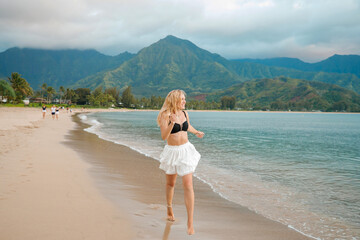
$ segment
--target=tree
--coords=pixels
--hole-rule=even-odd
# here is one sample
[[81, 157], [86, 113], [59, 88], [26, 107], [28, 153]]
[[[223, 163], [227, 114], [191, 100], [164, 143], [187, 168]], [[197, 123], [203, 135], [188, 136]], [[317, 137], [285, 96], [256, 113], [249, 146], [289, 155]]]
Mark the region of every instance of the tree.
[[76, 102], [78, 98], [78, 96], [73, 89], [71, 89], [67, 88], [65, 93], [65, 97], [67, 100], [68, 98], [71, 104], [72, 101]]
[[16, 96], [16, 102], [20, 102], [22, 100], [27, 96], [29, 96], [33, 94], [33, 91], [28, 82], [23, 78], [21, 76], [19, 73], [13, 72], [11, 75], [11, 79], [9, 76], [8, 79], [10, 81], [11, 85], [15, 92]]
[[131, 107], [131, 106], [134, 102], [135, 101], [134, 97], [131, 92], [131, 86], [128, 86], [124, 91], [122, 94], [122, 96], [121, 100], [124, 106], [124, 107], [128, 108]]
[[88, 88], [77, 88], [79, 89], [75, 89], [75, 93], [77, 94], [79, 98], [77, 102], [76, 103], [80, 105], [84, 105], [87, 104], [88, 100], [88, 96], [90, 96], [91, 92], [92, 91]]
[[222, 109], [234, 109], [236, 101], [236, 97], [234, 95], [233, 97], [227, 96], [223, 96], [221, 99], [221, 105]]
[[120, 89], [119, 91], [116, 87], [112, 87], [112, 88], [105, 89], [105, 94], [109, 94], [115, 99], [116, 103], [118, 103], [120, 99]]
[[62, 86], [61, 85], [59, 89], [60, 97], [60, 105], [62, 101], [61, 102], [62, 97], [65, 93], [65, 88]]
[[17, 97], [14, 90], [8, 82], [4, 80], [0, 80], [0, 96], [2, 96], [2, 98], [0, 102], [0, 104], [2, 103], [2, 99], [6, 98], [8, 99]]
[[48, 89], [46, 90], [47, 94], [47, 99], [48, 97], [47, 101], [49, 104], [49, 98], [51, 103], [52, 101], [52, 97], [56, 92], [54, 88], [50, 86], [46, 88]]
[[102, 91], [102, 86], [98, 86], [88, 97], [88, 99], [91, 105], [99, 107], [101, 106], [104, 107], [108, 107], [112, 106], [115, 102], [115, 98], [110, 94], [106, 93]]
[[[44, 96], [43, 96], [46, 92], [47, 88], [47, 84], [45, 83], [43, 83], [41, 87], [41, 91], [42, 95], [41, 98], [43, 99]], [[42, 99], [41, 102], [42, 104]]]

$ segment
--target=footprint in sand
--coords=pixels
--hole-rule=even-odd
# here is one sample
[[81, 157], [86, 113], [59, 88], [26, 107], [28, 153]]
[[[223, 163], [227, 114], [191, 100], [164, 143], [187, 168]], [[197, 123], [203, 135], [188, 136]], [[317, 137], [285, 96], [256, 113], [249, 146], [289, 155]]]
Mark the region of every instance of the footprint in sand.
[[149, 214], [142, 212], [137, 212], [135, 213], [134, 214], [134, 215], [142, 217], [144, 217]]
[[161, 225], [160, 223], [154, 220], [154, 222], [153, 220], [150, 224], [150, 226], [155, 227], [157, 227]]
[[157, 210], [163, 210], [167, 208], [163, 205], [157, 204], [151, 204], [148, 206], [150, 209]]

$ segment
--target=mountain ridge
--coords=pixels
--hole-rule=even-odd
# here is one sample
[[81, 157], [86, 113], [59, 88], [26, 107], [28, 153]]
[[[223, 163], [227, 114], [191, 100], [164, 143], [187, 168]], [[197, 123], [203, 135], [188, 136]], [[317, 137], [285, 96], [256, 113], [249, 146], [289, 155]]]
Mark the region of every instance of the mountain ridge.
[[[192, 95], [212, 92], [224, 89], [236, 84], [254, 79], [269, 78], [284, 76], [291, 78], [325, 82], [338, 85], [360, 93], [360, 79], [354, 73], [332, 73], [321, 71], [304, 71], [293, 68], [287, 68], [280, 66], [269, 66], [263, 63], [226, 59], [218, 54], [200, 48], [190, 41], [170, 35], [133, 54], [125, 52], [116, 56], [107, 56], [94, 50], [45, 50], [12, 48], [0, 54], [0, 77], [7, 77], [13, 72], [19, 72], [31, 85], [34, 89], [38, 89], [43, 82], [56, 88], [61, 85], [66, 87], [79, 88], [87, 87], [94, 89], [99, 86], [107, 87], [116, 87], [123, 89], [131, 84], [133, 92], [136, 96], [164, 95], [169, 91], [175, 88], [180, 88]], [[324, 70], [340, 65], [344, 68], [347, 56], [336, 56], [329, 60], [325, 60], [319, 63]], [[288, 61], [288, 65], [308, 65], [300, 60], [287, 58], [280, 61]], [[337, 61], [344, 61], [341, 65]]]
[[360, 55], [351, 54], [345, 55], [334, 54], [328, 58], [318, 62], [312, 63], [308, 63], [296, 58], [279, 57], [277, 58], [255, 59], [245, 58], [247, 59], [234, 59], [231, 61], [245, 62], [254, 63], [258, 63], [269, 66], [273, 66], [291, 68], [303, 71], [318, 71], [333, 73], [347, 73], [354, 74], [358, 77], [360, 77]]
[[84, 50], [69, 49], [63, 50], [48, 50], [25, 48], [18, 48], [14, 47], [7, 50], [0, 54], [0, 77], [5, 78], [11, 75], [12, 72], [18, 72], [29, 82], [34, 89], [39, 89], [41, 84], [46, 83], [56, 88], [62, 85], [64, 86], [68, 86], [85, 77], [96, 72], [114, 68], [123, 62], [133, 57], [133, 54], [125, 52], [115, 56], [107, 56], [92, 49]]
[[73, 87], [86, 86], [92, 88], [101, 84], [106, 87], [120, 86], [122, 89], [130, 84], [133, 88], [133, 92], [138, 96], [148, 96], [155, 92], [163, 94], [174, 88], [181, 88], [193, 95], [210, 92], [225, 88], [234, 84], [250, 80], [256, 78], [271, 78], [280, 76], [284, 76], [308, 80], [313, 80], [338, 84], [349, 89], [360, 92], [360, 79], [354, 75], [347, 73], [305, 72], [296, 69], [292, 69], [281, 67], [273, 67], [258, 63], [251, 63], [228, 60], [217, 54], [211, 53], [198, 47], [194, 44], [187, 40], [180, 39], [170, 35], [149, 46], [142, 49], [131, 59], [115, 69], [95, 76], [90, 76], [77, 82]]

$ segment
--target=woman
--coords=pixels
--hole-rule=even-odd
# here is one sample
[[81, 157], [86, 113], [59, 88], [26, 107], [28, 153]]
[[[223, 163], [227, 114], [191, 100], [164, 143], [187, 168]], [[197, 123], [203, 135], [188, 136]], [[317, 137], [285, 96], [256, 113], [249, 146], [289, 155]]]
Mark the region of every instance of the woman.
[[44, 105], [43, 104], [42, 109], [43, 119], [45, 119], [46, 111], [46, 106]]
[[55, 114], [57, 121], [59, 118], [59, 107], [56, 106], [55, 111], [56, 111]]
[[194, 146], [188, 141], [188, 132], [195, 134], [197, 137], [202, 138], [204, 133], [195, 129], [190, 123], [188, 112], [184, 111], [186, 102], [184, 90], [173, 90], [168, 94], [162, 107], [158, 115], [157, 122], [160, 128], [162, 139], [168, 142], [160, 156], [160, 168], [166, 172], [166, 190], [167, 210], [168, 220], [173, 221], [175, 220], [172, 208], [172, 203], [174, 192], [174, 188], [177, 175], [182, 176], [184, 192], [184, 198], [188, 216], [187, 229], [188, 234], [190, 235], [194, 234], [193, 220], [194, 204], [194, 195], [192, 177], [192, 173], [194, 172], [199, 160], [201, 156], [196, 150]]
[[54, 104], [51, 108], [52, 119], [53, 119], [54, 121], [55, 117], [56, 108]]

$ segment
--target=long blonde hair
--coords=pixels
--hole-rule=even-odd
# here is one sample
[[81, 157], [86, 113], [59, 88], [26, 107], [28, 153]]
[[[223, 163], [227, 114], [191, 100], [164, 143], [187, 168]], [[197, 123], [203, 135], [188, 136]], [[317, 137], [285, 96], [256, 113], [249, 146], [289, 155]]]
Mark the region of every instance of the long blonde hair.
[[167, 97], [166, 97], [163, 105], [159, 112], [157, 119], [157, 123], [159, 127], [160, 125], [162, 120], [169, 116], [170, 116], [171, 113], [177, 113], [175, 112], [179, 110], [179, 108], [181, 101], [181, 97], [182, 93], [185, 97], [186, 95], [186, 93], [182, 90], [176, 89], [178, 90], [172, 90], [172, 91], [168, 93]]

